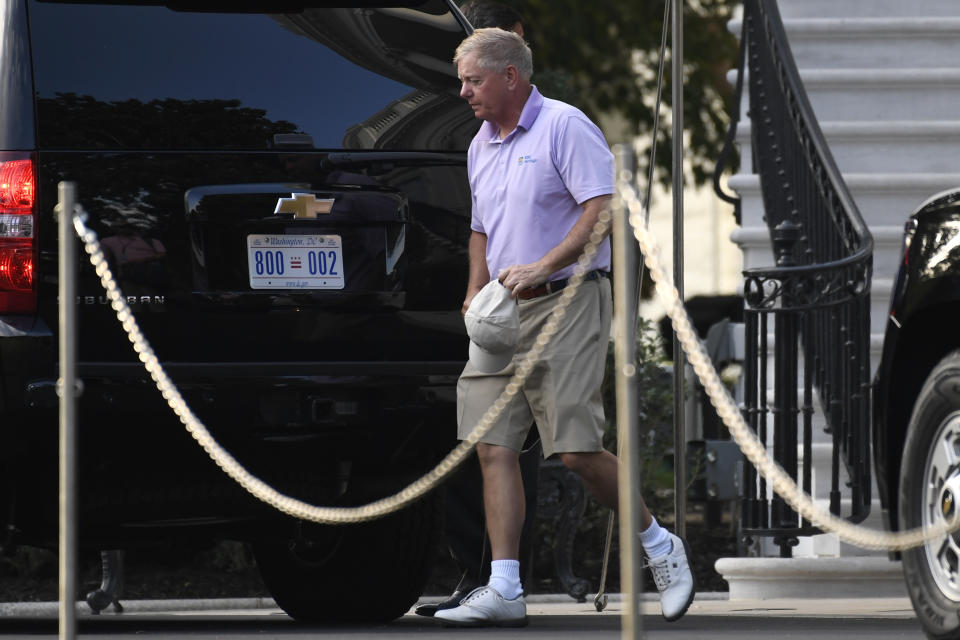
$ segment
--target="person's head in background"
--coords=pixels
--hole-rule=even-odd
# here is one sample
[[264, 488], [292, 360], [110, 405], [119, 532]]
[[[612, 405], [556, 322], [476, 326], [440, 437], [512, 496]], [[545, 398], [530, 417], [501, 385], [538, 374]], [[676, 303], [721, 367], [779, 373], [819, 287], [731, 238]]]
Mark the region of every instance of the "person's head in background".
[[492, 0], [470, 0], [459, 7], [461, 11], [474, 28], [481, 28], [496, 27], [509, 31], [514, 31], [523, 38], [524, 33], [521, 15], [513, 8]]

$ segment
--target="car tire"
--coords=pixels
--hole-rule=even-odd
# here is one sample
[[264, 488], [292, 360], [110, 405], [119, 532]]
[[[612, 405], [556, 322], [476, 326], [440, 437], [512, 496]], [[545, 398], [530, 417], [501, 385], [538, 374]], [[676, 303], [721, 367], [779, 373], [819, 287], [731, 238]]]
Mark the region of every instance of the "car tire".
[[387, 622], [404, 615], [421, 595], [431, 570], [437, 541], [442, 523], [436, 491], [405, 509], [380, 519], [352, 525], [318, 525], [296, 522], [294, 534], [286, 541], [261, 541], [253, 543], [253, 552], [265, 585], [280, 608], [297, 621], [331, 623]]
[[[901, 528], [905, 530], [930, 526], [951, 517], [960, 500], [960, 351], [955, 351], [941, 360], [926, 380], [914, 406], [905, 441], [900, 477], [899, 510]], [[955, 534], [930, 541], [922, 546], [902, 552], [902, 564], [907, 589], [918, 619], [928, 637], [935, 639], [960, 639], [960, 536]]]

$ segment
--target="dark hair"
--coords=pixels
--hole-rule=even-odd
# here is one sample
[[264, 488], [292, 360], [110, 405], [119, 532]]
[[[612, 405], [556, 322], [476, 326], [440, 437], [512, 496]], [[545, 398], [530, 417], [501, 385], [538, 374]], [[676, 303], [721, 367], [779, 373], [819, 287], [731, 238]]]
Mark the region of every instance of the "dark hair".
[[461, 11], [474, 28], [496, 27], [510, 31], [518, 22], [522, 23], [522, 16], [513, 8], [492, 0], [469, 0], [460, 6]]

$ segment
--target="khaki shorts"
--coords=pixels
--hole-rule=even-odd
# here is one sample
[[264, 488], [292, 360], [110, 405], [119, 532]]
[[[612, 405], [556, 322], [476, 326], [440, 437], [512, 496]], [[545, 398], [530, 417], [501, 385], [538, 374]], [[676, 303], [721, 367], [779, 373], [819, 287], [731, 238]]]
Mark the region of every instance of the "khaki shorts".
[[[541, 439], [545, 459], [556, 453], [601, 451], [605, 423], [601, 390], [609, 341], [612, 306], [609, 278], [600, 278], [582, 283], [567, 309], [558, 329], [520, 391], [510, 401], [481, 442], [505, 446], [520, 451], [530, 428], [535, 420]], [[492, 374], [480, 373], [468, 362], [458, 382], [458, 438], [465, 439], [504, 390], [515, 371], [516, 364], [523, 361], [563, 292], [519, 302], [521, 326], [520, 344], [512, 362], [502, 371]]]

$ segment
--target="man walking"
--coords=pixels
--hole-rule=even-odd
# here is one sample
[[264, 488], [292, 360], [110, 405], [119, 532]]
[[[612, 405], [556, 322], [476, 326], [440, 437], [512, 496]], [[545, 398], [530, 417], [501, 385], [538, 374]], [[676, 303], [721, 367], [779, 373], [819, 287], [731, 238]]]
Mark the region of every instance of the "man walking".
[[[414, 611], [419, 615], [431, 617], [439, 610], [455, 607], [470, 592], [489, 579], [489, 544], [486, 538], [482, 500], [481, 473], [477, 459], [471, 456], [446, 483], [445, 500], [446, 532], [450, 554], [461, 571], [461, 576], [452, 594], [439, 601], [419, 604]], [[530, 573], [538, 489], [538, 470], [541, 453], [539, 439], [532, 435], [521, 450], [519, 461], [526, 503], [525, 520], [521, 533], [519, 559], [521, 577]], [[493, 0], [469, 0], [460, 6], [460, 10], [474, 28], [495, 27], [515, 32], [522, 37], [524, 33], [522, 17], [514, 8]]]
[[[600, 214], [613, 192], [613, 159], [601, 132], [583, 113], [570, 105], [543, 97], [529, 81], [533, 71], [531, 50], [517, 33], [491, 28], [477, 30], [459, 45], [454, 60], [462, 85], [461, 94], [483, 122], [468, 151], [468, 171], [473, 198], [472, 233], [469, 243], [470, 270], [463, 310], [493, 277], [498, 280], [518, 302], [520, 323], [519, 358], [532, 346], [564, 288]], [[604, 419], [600, 391], [610, 328], [609, 239], [604, 239], [559, 328], [519, 394], [515, 395], [476, 450], [482, 471], [484, 507], [492, 552], [491, 576], [488, 584], [473, 591], [454, 608], [437, 611], [435, 616], [453, 625], [525, 625], [526, 609], [519, 573], [519, 538], [524, 516], [524, 497], [517, 457], [531, 423], [535, 419], [546, 458], [554, 455], [579, 475], [595, 498], [607, 507], [616, 508], [618, 459], [602, 447]], [[640, 511], [643, 531], [639, 534], [660, 593], [663, 615], [670, 621], [683, 616], [693, 599], [694, 587], [683, 540], [661, 528], [644, 505]], [[495, 373], [485, 373], [468, 361], [458, 385], [459, 438], [465, 438], [503, 390], [514, 372], [514, 363]]]

